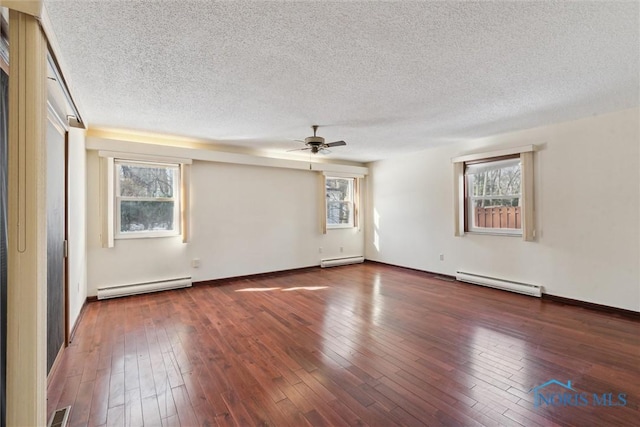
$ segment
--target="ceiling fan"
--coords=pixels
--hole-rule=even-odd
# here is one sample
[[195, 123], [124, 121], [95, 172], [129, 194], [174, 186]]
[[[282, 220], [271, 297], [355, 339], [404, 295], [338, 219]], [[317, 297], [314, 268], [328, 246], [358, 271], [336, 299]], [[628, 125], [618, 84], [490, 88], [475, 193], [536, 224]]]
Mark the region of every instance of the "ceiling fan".
[[313, 136], [308, 137], [303, 141], [307, 147], [298, 149], [288, 150], [289, 151], [296, 151], [311, 150], [311, 153], [316, 154], [320, 152], [324, 154], [331, 152], [327, 149], [330, 147], [342, 146], [346, 145], [346, 142], [342, 140], [328, 143], [326, 143], [324, 138], [316, 135], [319, 125], [312, 125], [313, 132]]

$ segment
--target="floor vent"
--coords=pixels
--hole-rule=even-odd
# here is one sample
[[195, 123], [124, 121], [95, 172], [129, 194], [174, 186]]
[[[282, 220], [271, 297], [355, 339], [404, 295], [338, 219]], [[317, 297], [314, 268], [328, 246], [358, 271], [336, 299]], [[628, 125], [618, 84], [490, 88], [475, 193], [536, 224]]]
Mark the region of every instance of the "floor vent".
[[70, 414], [71, 406], [69, 406], [56, 410], [51, 419], [47, 427], [66, 427], [68, 422], [69, 414]]
[[337, 258], [325, 259], [321, 260], [321, 267], [325, 268], [326, 267], [330, 267], [344, 265], [360, 263], [364, 262], [364, 256], [357, 256], [355, 257], [347, 257]]
[[433, 278], [440, 280], [446, 281], [449, 282], [454, 282], [455, 280], [454, 278], [447, 276], [438, 275], [434, 275]]
[[458, 271], [456, 275], [456, 280], [469, 283], [505, 290], [537, 297], [541, 297], [542, 292], [542, 288], [541, 286], [512, 281], [462, 272]]

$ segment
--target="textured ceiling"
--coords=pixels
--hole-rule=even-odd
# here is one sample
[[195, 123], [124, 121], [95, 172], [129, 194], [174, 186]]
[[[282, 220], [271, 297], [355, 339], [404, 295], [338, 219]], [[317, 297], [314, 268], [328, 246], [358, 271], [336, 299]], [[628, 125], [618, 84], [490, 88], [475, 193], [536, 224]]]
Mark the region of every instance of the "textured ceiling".
[[319, 133], [330, 141], [344, 138], [349, 145], [333, 149], [329, 158], [359, 161], [371, 161], [440, 144], [558, 122], [633, 107], [639, 105], [640, 45], [640, 11], [638, 2], [369, 2], [302, 2], [66, 1], [50, 0], [45, 3], [73, 91], [83, 115], [92, 127], [112, 127], [181, 135], [277, 153], [302, 146], [291, 140], [310, 136], [312, 123], [321, 125]]

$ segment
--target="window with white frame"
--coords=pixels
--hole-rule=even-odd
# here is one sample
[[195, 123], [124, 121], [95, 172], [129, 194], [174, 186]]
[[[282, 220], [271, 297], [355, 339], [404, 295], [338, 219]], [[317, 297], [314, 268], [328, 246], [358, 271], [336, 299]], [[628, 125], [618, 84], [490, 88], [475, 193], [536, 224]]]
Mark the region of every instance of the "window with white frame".
[[466, 232], [505, 235], [521, 236], [524, 241], [535, 241], [534, 185], [533, 160], [537, 145], [528, 145], [517, 147], [500, 149], [489, 152], [464, 155], [452, 158], [455, 178], [454, 193], [454, 231], [456, 236], [463, 236]]
[[520, 155], [503, 158], [492, 158], [468, 162], [464, 163], [466, 231], [474, 232], [517, 235], [522, 235], [522, 177]]
[[180, 234], [180, 164], [124, 160], [115, 159], [114, 163], [115, 169], [114, 177], [115, 181], [115, 206], [116, 238], [129, 238], [175, 236]]
[[332, 177], [327, 176], [325, 180], [326, 214], [326, 224], [327, 228], [345, 228], [354, 227], [355, 198], [354, 196], [355, 178]]

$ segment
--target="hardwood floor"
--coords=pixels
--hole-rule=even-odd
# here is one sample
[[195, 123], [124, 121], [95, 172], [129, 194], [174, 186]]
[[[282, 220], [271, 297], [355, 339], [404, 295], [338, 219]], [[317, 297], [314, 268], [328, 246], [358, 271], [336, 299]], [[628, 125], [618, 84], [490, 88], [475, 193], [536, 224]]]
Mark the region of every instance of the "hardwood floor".
[[[281, 426], [403, 425], [412, 426], [522, 426], [545, 425], [609, 426], [638, 425], [640, 394], [640, 321], [486, 288], [435, 279], [429, 274], [369, 263], [233, 282], [219, 287], [205, 286], [91, 303], [48, 388], [48, 412], [72, 404], [70, 425], [197, 426], [268, 425]], [[553, 383], [542, 390], [544, 399], [538, 407], [532, 389], [554, 379], [574, 390]], [[605, 406], [603, 402], [624, 403], [618, 397], [626, 398], [626, 406]]]

